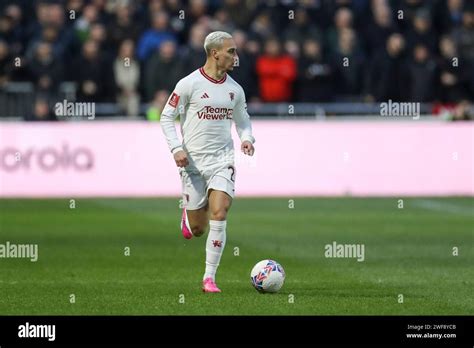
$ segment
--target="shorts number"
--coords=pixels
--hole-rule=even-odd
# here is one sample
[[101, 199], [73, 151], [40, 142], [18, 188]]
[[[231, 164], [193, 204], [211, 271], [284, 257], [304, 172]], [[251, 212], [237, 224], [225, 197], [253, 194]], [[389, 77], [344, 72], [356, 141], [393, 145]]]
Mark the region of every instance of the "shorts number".
[[235, 182], [235, 168], [233, 166], [229, 166], [228, 169], [232, 170], [231, 179], [232, 182]]

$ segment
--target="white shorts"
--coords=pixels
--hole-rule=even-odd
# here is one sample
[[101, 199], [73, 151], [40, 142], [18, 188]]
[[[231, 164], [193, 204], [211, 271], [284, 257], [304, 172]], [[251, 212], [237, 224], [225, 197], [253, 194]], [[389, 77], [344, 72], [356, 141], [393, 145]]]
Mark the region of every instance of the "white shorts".
[[227, 164], [229, 165], [222, 166], [210, 167], [204, 170], [199, 170], [196, 168], [180, 168], [180, 173], [181, 177], [184, 207], [188, 210], [196, 210], [205, 207], [208, 202], [208, 190], [213, 189], [227, 193], [232, 198], [234, 198], [235, 185], [235, 168], [233, 164]]

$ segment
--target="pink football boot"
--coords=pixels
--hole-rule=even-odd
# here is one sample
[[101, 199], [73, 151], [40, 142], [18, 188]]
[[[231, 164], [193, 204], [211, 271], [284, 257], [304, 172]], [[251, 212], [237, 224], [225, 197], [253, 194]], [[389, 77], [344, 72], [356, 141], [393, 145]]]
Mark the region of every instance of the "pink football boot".
[[181, 222], [181, 230], [184, 238], [186, 239], [190, 239], [194, 236], [193, 235], [191, 231], [186, 222], [186, 211], [184, 208], [183, 211]]
[[217, 287], [217, 286], [214, 281], [211, 277], [209, 277], [203, 280], [203, 289], [202, 287], [203, 292], [218, 293], [222, 291]]

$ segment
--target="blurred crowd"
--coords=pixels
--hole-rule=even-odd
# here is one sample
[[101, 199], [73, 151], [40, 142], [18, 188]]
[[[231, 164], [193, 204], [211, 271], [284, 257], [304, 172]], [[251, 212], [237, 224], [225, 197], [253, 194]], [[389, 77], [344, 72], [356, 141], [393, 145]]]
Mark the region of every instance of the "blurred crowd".
[[242, 85], [250, 102], [283, 102], [398, 101], [436, 102], [448, 105], [474, 99], [474, 0], [271, 0], [267, 1], [251, 0], [27, 0], [4, 1], [0, 2], [0, 90], [10, 81], [32, 81], [38, 94], [48, 98], [54, 98], [62, 81], [76, 82], [78, 100], [94, 102], [117, 102], [127, 115], [138, 115], [140, 103], [149, 103], [159, 110], [179, 79], [203, 65], [205, 58], [203, 47], [204, 38], [210, 31], [223, 30], [232, 34], [237, 45], [239, 61], [231, 76]]

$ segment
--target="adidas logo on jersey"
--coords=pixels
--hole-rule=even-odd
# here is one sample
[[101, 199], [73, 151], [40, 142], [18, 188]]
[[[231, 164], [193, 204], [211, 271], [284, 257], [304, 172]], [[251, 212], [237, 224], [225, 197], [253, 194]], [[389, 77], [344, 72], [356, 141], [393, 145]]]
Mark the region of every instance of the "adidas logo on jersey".
[[201, 97], [201, 99], [205, 98], [209, 98], [208, 94], [206, 93], [204, 93]]

